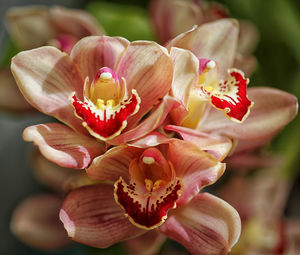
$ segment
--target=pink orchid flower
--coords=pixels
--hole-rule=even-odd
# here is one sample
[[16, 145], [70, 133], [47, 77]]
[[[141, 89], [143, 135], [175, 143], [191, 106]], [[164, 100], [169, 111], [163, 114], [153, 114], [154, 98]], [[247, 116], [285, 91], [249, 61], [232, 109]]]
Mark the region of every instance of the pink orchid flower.
[[96, 182], [87, 177], [86, 173], [81, 171], [75, 171], [72, 169], [61, 167], [49, 161], [42, 156], [38, 150], [35, 150], [32, 159], [32, 163], [34, 170], [33, 174], [40, 183], [50, 188], [50, 192], [31, 195], [19, 204], [16, 207], [11, 218], [10, 227], [13, 234], [20, 240], [30, 246], [40, 250], [57, 250], [72, 244], [73, 242], [68, 238], [61, 222], [58, 216], [65, 194], [71, 190], [83, 186], [95, 184]]
[[[91, 15], [86, 12], [81, 10], [71, 9], [60, 7], [29, 6], [27, 7], [14, 7], [9, 9], [6, 14], [6, 23], [9, 36], [12, 40], [21, 50], [25, 50], [47, 45], [52, 45], [68, 53], [69, 53], [76, 42], [81, 38], [92, 35], [100, 35], [104, 34], [104, 30]], [[27, 102], [21, 94], [10, 72], [9, 68], [4, 67], [0, 72], [0, 78], [1, 82], [0, 91], [0, 107], [6, 109], [14, 111], [25, 111], [32, 110], [32, 107]]]
[[24, 130], [23, 136], [26, 141], [32, 141], [38, 146], [45, 157], [63, 167], [78, 168], [86, 168], [94, 157], [103, 153], [105, 149], [105, 142], [111, 144], [119, 144], [142, 137], [160, 125], [177, 101], [168, 95], [173, 80], [173, 63], [166, 49], [154, 42], [140, 41], [129, 43], [126, 39], [118, 37], [92, 36], [80, 40], [73, 48], [69, 55], [51, 46], [46, 46], [32, 50], [21, 52], [12, 59], [11, 70], [22, 93], [29, 103], [40, 111], [56, 118], [66, 124], [52, 123], [37, 125], [29, 127]]
[[268, 254], [272, 255], [279, 254], [292, 254], [299, 251], [299, 247], [296, 249], [297, 238], [299, 238], [299, 229], [295, 232], [295, 228], [291, 226], [291, 222], [294, 222], [295, 226], [299, 226], [300, 222], [299, 219], [290, 219], [283, 216], [284, 210], [290, 189], [290, 184], [288, 180], [283, 178], [282, 174], [277, 168], [269, 169], [262, 170], [251, 176], [242, 176], [238, 175], [231, 179], [226, 185], [222, 187], [218, 194], [225, 200], [234, 206], [238, 211], [241, 217], [242, 223], [242, 230], [241, 237], [238, 244], [233, 249], [232, 254]]
[[[201, 25], [210, 22], [229, 17], [229, 14], [225, 6], [217, 3], [202, 1], [204, 0], [152, 0], [150, 3], [150, 14], [152, 21], [154, 30], [160, 42], [165, 43], [182, 33], [183, 33], [189, 30], [195, 25]], [[235, 55], [235, 60], [234, 67], [243, 70], [248, 75], [252, 73], [256, 65], [256, 61], [255, 57], [251, 55], [257, 44], [259, 37], [256, 27], [248, 21], [239, 21], [240, 25], [240, 29], [238, 41], [237, 51]]]
[[225, 165], [192, 143], [176, 139], [172, 139], [165, 142], [146, 148], [137, 147], [130, 145], [122, 145], [112, 148], [103, 155], [95, 159], [92, 164], [86, 171], [93, 180], [106, 181], [99, 184], [82, 187], [74, 190], [68, 194], [62, 206], [60, 217], [70, 237], [74, 240], [92, 246], [103, 248], [118, 242], [140, 236], [138, 240], [147, 239], [151, 236], [154, 244], [159, 245], [161, 241], [153, 241], [163, 234], [181, 243], [193, 254], [227, 254], [237, 241], [240, 231], [240, 220], [238, 215], [232, 207], [218, 198], [207, 193], [199, 193], [203, 187], [212, 184], [224, 173]]
[[[201, 137], [206, 133], [227, 137], [233, 141], [236, 153], [256, 148], [263, 145], [268, 141], [283, 127], [294, 118], [298, 109], [298, 103], [295, 96], [276, 89], [261, 87], [247, 89], [248, 80], [241, 71], [232, 68], [238, 40], [238, 22], [231, 19], [222, 19], [196, 27], [178, 36], [169, 42], [166, 47], [170, 50], [170, 54], [174, 62], [174, 68], [191, 70], [184, 80], [175, 80], [172, 85], [171, 94], [180, 100], [182, 105], [172, 112], [172, 120], [175, 125], [167, 125], [166, 129], [180, 134], [183, 139], [197, 143], [201, 143]], [[187, 50], [191, 51], [195, 56], [189, 54]], [[183, 65], [182, 58], [187, 59]], [[227, 117], [225, 119], [223, 111]]]

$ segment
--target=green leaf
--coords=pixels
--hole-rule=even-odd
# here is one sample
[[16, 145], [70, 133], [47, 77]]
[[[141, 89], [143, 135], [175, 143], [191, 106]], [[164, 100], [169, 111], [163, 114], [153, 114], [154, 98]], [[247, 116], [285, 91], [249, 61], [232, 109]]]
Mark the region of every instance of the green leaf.
[[153, 40], [154, 38], [151, 28], [150, 22], [146, 10], [140, 7], [135, 6], [104, 2], [91, 2], [86, 8], [88, 12], [95, 16], [98, 21], [104, 28], [109, 36], [121, 36], [126, 38], [131, 41], [138, 40]]

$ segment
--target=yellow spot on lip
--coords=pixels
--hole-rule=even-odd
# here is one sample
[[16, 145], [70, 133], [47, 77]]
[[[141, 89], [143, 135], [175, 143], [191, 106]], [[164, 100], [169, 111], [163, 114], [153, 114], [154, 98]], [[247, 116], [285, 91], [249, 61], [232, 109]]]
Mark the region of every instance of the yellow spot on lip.
[[215, 89], [211, 86], [207, 86], [203, 88], [206, 89], [204, 90], [211, 92]]
[[103, 72], [100, 76], [101, 79], [108, 80], [112, 78], [112, 74], [109, 72]]
[[147, 191], [151, 192], [153, 187], [153, 184], [152, 180], [148, 179], [143, 180], [145, 181], [145, 184]]
[[143, 157], [143, 163], [148, 164], [153, 164], [155, 161], [156, 160], [152, 157]]

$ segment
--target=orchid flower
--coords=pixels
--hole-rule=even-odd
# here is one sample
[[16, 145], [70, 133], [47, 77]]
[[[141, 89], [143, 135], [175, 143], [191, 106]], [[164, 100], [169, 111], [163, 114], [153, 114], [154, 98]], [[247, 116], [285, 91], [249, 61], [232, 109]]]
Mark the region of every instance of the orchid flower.
[[[272, 169], [263, 169], [252, 176], [235, 176], [226, 184], [220, 190], [218, 195], [231, 204], [237, 209], [241, 217], [242, 223], [242, 230], [241, 237], [238, 244], [233, 249], [232, 254], [288, 254], [294, 247], [297, 238], [299, 238], [299, 231], [295, 231], [291, 228], [290, 219], [284, 217], [283, 213], [290, 189], [290, 183], [279, 173], [278, 169]], [[294, 219], [295, 223], [298, 227], [300, 222]]]
[[[150, 3], [150, 16], [152, 20], [154, 30], [160, 42], [165, 43], [182, 33], [183, 33], [189, 30], [195, 25], [200, 25], [221, 19], [228, 18], [229, 14], [225, 7], [217, 3], [208, 2], [201, 0], [152, 0]], [[233, 66], [244, 71], [248, 75], [252, 73], [256, 65], [256, 59], [251, 55], [257, 44], [259, 36], [256, 27], [248, 21], [240, 21], [240, 30], [238, 42], [237, 51], [235, 54], [235, 62]]]
[[[294, 118], [298, 109], [297, 99], [292, 95], [276, 89], [261, 87], [247, 89], [248, 80], [244, 75], [242, 71], [232, 68], [238, 40], [238, 23], [231, 19], [223, 19], [195, 27], [173, 39], [166, 45], [174, 62], [174, 69], [183, 69], [182, 58], [189, 58], [190, 74], [189, 78], [181, 82], [174, 81], [171, 90], [171, 94], [180, 100], [182, 105], [172, 112], [173, 125], [167, 125], [166, 130], [178, 132], [187, 141], [201, 142], [201, 136], [205, 133], [225, 136], [232, 140], [237, 152], [253, 149], [263, 145], [268, 141], [283, 127]], [[191, 51], [196, 57], [188, 54], [187, 50]], [[225, 119], [223, 111], [227, 117]]]
[[52, 46], [46, 46], [20, 53], [12, 59], [11, 70], [22, 93], [29, 103], [40, 111], [56, 118], [66, 124], [52, 123], [37, 125], [29, 127], [24, 130], [23, 136], [26, 141], [32, 141], [38, 146], [45, 157], [63, 167], [78, 168], [86, 168], [93, 158], [103, 153], [105, 149], [105, 142], [109, 144], [119, 144], [142, 137], [160, 125], [170, 110], [176, 105], [177, 101], [167, 94], [171, 88], [173, 73], [173, 63], [166, 49], [154, 42], [140, 41], [129, 43], [126, 39], [118, 37], [92, 36], [80, 40], [73, 48], [69, 55]]
[[[238, 215], [232, 207], [220, 199], [207, 193], [200, 192], [202, 188], [215, 182], [224, 173], [225, 165], [192, 143], [176, 139], [167, 140], [169, 141], [145, 148], [125, 144], [112, 148], [103, 155], [96, 158], [87, 170], [87, 174], [93, 179], [104, 182], [79, 188], [70, 192], [63, 203], [60, 213], [60, 217], [69, 236], [74, 240], [92, 246], [103, 248], [118, 242], [138, 237], [138, 243], [142, 244], [142, 239], [146, 240], [152, 237], [153, 244], [160, 245], [162, 239], [158, 236], [165, 235], [181, 243], [193, 254], [227, 254], [238, 239], [240, 230], [240, 220]], [[154, 250], [158, 248], [147, 246]]]
[[[91, 15], [81, 10], [71, 9], [55, 6], [57, 7], [29, 6], [27, 7], [14, 7], [9, 9], [6, 14], [6, 20], [8, 33], [13, 42], [22, 50], [35, 48], [45, 45], [51, 45], [56, 47], [65, 52], [69, 53], [76, 42], [83, 37], [91, 35], [100, 35], [104, 34], [104, 30]], [[10, 72], [9, 68], [4, 67], [0, 72], [0, 78], [1, 82], [0, 91], [1, 89], [0, 107], [15, 111], [25, 111], [32, 110], [32, 108], [20, 93]]]
[[32, 165], [34, 169], [34, 175], [39, 182], [51, 189], [50, 192], [31, 195], [19, 204], [16, 207], [11, 218], [10, 226], [11, 232], [23, 242], [30, 246], [40, 250], [55, 250], [63, 248], [72, 244], [72, 242], [67, 236], [58, 216], [60, 208], [62, 204], [64, 194], [76, 188], [83, 186], [95, 184], [96, 182], [87, 177], [86, 173], [81, 171], [75, 171], [72, 169], [61, 167], [49, 161], [42, 156], [38, 150], [35, 151], [32, 158]]

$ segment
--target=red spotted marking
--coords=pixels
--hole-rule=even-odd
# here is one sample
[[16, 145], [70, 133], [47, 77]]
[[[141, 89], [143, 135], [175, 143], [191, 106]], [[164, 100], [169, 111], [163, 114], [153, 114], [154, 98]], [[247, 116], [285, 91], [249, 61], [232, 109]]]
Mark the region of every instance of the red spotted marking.
[[[217, 95], [213, 93], [211, 95], [211, 103], [217, 108], [226, 111], [227, 116], [236, 120], [242, 122], [247, 115], [249, 110], [253, 103], [247, 98], [247, 86], [248, 80], [244, 78], [240, 72], [236, 71], [231, 71], [229, 75], [235, 78], [235, 82], [234, 86], [237, 87], [236, 99], [230, 96], [225, 94], [221, 96]], [[227, 81], [220, 85], [220, 92], [228, 86]]]
[[121, 105], [118, 111], [115, 111], [113, 115], [107, 115], [107, 109], [103, 110], [103, 114], [104, 118], [102, 120], [100, 117], [91, 107], [87, 102], [83, 102], [79, 100], [74, 94], [72, 98], [73, 102], [72, 103], [75, 109], [77, 115], [83, 119], [91, 130], [100, 136], [104, 138], [108, 138], [112, 136], [118, 132], [123, 128], [123, 124], [128, 118], [128, 117], [134, 113], [139, 105], [139, 103], [136, 95], [132, 94], [131, 98], [121, 102]]
[[115, 198], [118, 203], [124, 209], [126, 213], [131, 219], [135, 223], [139, 226], [147, 229], [151, 229], [163, 223], [168, 211], [176, 206], [176, 202], [179, 198], [182, 187], [181, 181], [177, 180], [176, 184], [166, 188], [165, 196], [161, 196], [159, 201], [157, 200], [155, 204], [150, 202], [151, 196], [151, 192], [149, 195], [146, 199], [147, 199], [146, 205], [144, 208], [139, 201], [134, 201], [133, 196], [138, 196], [134, 191], [133, 184], [124, 186], [123, 178], [120, 178], [115, 184]]

